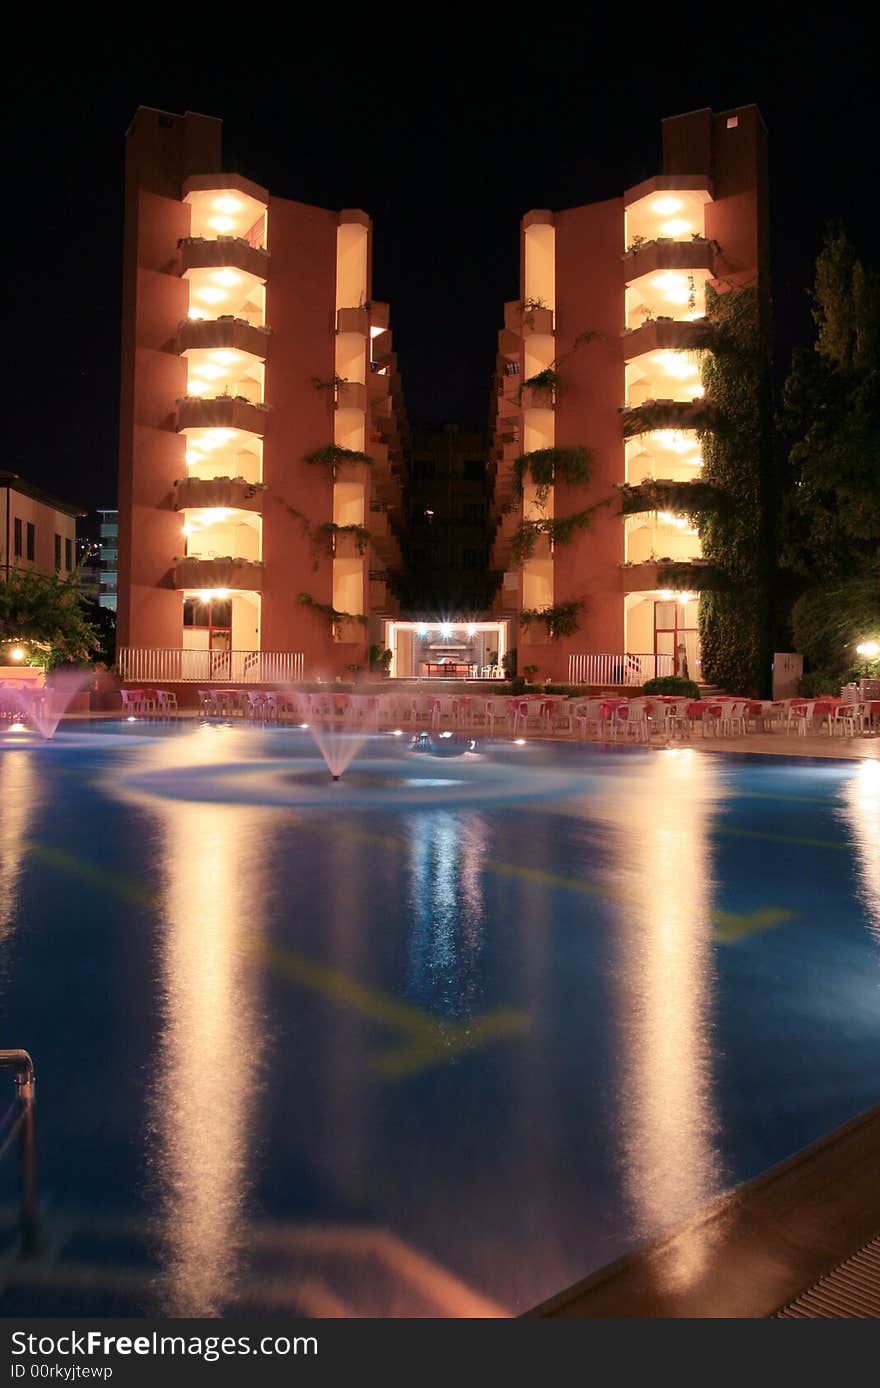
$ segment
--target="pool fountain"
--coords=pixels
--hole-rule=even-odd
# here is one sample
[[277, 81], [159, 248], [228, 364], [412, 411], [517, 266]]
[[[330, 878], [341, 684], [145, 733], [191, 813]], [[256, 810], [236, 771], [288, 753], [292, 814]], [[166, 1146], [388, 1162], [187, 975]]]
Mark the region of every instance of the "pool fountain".
[[44, 686], [32, 688], [8, 689], [0, 691], [1, 707], [15, 718], [8, 731], [23, 732], [29, 728], [38, 733], [43, 740], [50, 741], [54, 739], [59, 724], [68, 711], [74, 699], [89, 683], [92, 673], [82, 670], [57, 670], [48, 675]]

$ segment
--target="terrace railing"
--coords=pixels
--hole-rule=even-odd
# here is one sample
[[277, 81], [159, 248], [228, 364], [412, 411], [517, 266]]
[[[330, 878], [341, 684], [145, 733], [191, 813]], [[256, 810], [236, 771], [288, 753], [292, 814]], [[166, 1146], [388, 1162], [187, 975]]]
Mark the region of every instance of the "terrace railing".
[[569, 682], [573, 684], [584, 684], [606, 686], [639, 686], [651, 678], [675, 675], [674, 657], [669, 654], [603, 653], [586, 653], [569, 655]]
[[304, 654], [300, 652], [270, 652], [168, 648], [145, 648], [123, 647], [117, 650], [117, 664], [121, 678], [127, 682], [161, 683], [286, 684], [302, 681], [304, 675]]

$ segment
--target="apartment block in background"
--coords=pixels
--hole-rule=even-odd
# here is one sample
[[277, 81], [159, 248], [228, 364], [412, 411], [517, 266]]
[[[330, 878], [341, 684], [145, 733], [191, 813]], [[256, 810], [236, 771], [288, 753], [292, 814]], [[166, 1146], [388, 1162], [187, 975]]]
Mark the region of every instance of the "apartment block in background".
[[359, 210], [332, 211], [277, 197], [250, 180], [222, 169], [220, 120], [195, 114], [181, 116], [140, 108], [127, 134], [118, 551], [118, 660], [128, 680], [267, 682], [342, 674], [365, 664], [371, 613], [395, 611], [387, 577], [401, 562], [395, 528], [400, 511], [405, 426], [387, 305], [372, 302], [370, 220]]
[[[702, 548], [677, 485], [675, 509], [657, 504], [655, 481], [689, 485], [701, 479], [700, 436], [703, 355], [712, 350], [712, 327], [706, 316], [706, 284], [720, 291], [755, 285], [766, 322], [768, 291], [766, 131], [756, 106], [716, 114], [706, 109], [663, 121], [663, 171], [616, 198], [558, 212], [532, 210], [522, 221], [520, 299], [505, 306], [504, 329], [499, 333], [491, 470], [494, 482], [492, 567], [503, 576], [495, 605], [500, 613], [549, 613], [564, 625], [557, 637], [540, 618], [519, 626], [518, 667], [537, 666], [539, 677], [601, 684], [633, 683], [683, 667], [699, 679], [697, 614]], [[659, 577], [669, 565], [694, 579], [687, 589], [666, 590]], [[570, 466], [559, 466], [550, 478], [540, 472], [541, 450], [560, 450]], [[623, 515], [620, 484], [644, 489], [644, 509], [634, 497]], [[590, 476], [586, 482], [576, 476], [583, 449], [590, 450]], [[521, 456], [538, 454], [538, 476], [529, 462], [518, 485]], [[596, 505], [586, 525], [559, 525]], [[577, 609], [577, 630], [564, 631], [572, 603]]]
[[2, 550], [0, 561], [0, 579], [7, 577], [12, 568], [68, 577], [76, 565], [76, 519], [85, 514], [82, 510], [53, 496], [10, 472], [0, 472], [0, 543]]

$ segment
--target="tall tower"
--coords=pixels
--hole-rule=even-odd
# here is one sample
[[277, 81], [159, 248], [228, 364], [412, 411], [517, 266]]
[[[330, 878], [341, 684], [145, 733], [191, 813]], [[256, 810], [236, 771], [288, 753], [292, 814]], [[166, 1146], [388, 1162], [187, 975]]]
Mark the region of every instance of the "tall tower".
[[704, 464], [701, 440], [707, 421], [701, 376], [715, 331], [707, 313], [707, 286], [722, 294], [741, 287], [757, 290], [762, 341], [769, 332], [766, 129], [755, 105], [719, 114], [703, 110], [663, 121], [663, 171], [617, 198], [557, 212], [532, 210], [521, 222], [521, 300], [506, 305], [497, 361], [494, 443], [494, 569], [504, 571], [497, 606], [521, 614], [518, 667], [537, 666], [541, 676], [604, 685], [634, 683], [687, 666], [692, 677], [701, 673], [696, 601], [705, 570], [698, 527], [691, 519]]
[[400, 563], [393, 528], [401, 508], [402, 407], [387, 305], [371, 302], [371, 223], [360, 210], [331, 211], [280, 198], [238, 174], [222, 172], [219, 120], [191, 113], [181, 116], [140, 108], [127, 134], [120, 459], [118, 640], [121, 673], [131, 680], [265, 682], [339, 674], [365, 664], [371, 612], [395, 611], [384, 577]]

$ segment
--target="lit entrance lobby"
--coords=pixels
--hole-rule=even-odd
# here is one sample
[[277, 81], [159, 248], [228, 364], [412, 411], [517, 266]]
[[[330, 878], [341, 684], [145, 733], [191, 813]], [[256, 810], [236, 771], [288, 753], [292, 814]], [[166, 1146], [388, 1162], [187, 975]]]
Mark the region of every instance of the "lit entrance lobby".
[[459, 621], [394, 620], [385, 622], [385, 647], [392, 652], [390, 671], [391, 677], [404, 678], [489, 679], [503, 677], [505, 656], [512, 645], [506, 618], [488, 621]]

